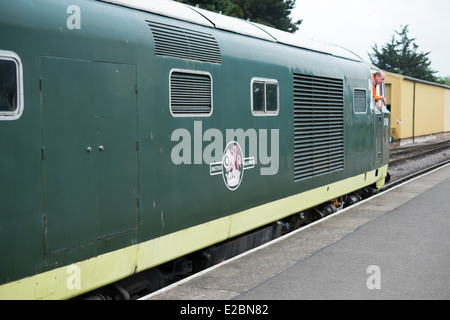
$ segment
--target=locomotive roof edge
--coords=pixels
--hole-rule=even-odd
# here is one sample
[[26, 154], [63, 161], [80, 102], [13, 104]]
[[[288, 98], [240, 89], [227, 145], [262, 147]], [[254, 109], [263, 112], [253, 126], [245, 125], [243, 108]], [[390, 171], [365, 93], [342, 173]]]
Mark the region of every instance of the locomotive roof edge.
[[365, 61], [352, 51], [338, 45], [318, 41], [297, 35], [260, 24], [216, 13], [170, 0], [148, 0], [144, 2], [140, 0], [96, 0], [102, 2], [112, 4], [160, 15], [204, 26], [248, 36], [268, 41], [319, 52], [359, 62]]

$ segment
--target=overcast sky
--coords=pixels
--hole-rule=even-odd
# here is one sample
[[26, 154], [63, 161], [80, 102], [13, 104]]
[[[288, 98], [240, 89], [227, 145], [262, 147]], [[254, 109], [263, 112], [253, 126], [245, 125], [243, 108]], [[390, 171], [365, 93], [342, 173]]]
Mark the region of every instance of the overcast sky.
[[394, 30], [400, 31], [400, 25], [409, 25], [409, 36], [415, 38], [421, 52], [430, 52], [431, 68], [438, 71], [437, 76], [450, 76], [450, 0], [371, 0], [297, 0], [297, 4], [291, 15], [293, 22], [303, 18], [303, 22], [299, 27], [297, 34], [342, 46], [354, 52], [366, 61], [370, 61], [368, 54], [375, 43], [380, 47], [391, 40]]

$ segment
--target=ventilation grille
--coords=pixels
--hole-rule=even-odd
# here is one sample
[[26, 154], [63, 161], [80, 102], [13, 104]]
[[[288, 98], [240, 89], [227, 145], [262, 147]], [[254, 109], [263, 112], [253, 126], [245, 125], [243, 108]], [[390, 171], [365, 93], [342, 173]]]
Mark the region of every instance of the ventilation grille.
[[354, 92], [354, 112], [357, 113], [365, 113], [366, 111], [366, 91], [361, 89], [355, 89]]
[[184, 72], [180, 71], [172, 71], [170, 78], [170, 105], [171, 111], [174, 116], [209, 116], [212, 112], [212, 80], [210, 74]]
[[294, 74], [294, 117], [295, 133], [294, 137], [295, 141], [294, 146], [294, 179], [297, 181], [340, 170], [344, 168], [344, 116], [343, 93], [343, 80], [330, 78], [306, 75]]
[[221, 52], [218, 44], [215, 38], [210, 34], [197, 31], [150, 21], [146, 21], [150, 27], [154, 38], [156, 55], [167, 56], [184, 59], [221, 64]]

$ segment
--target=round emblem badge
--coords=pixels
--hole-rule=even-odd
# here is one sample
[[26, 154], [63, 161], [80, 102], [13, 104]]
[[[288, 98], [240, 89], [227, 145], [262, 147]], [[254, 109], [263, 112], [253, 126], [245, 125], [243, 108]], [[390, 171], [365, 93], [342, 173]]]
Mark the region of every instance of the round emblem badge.
[[239, 186], [242, 180], [244, 172], [244, 168], [243, 161], [244, 160], [242, 150], [240, 146], [237, 142], [233, 141], [227, 145], [224, 151], [224, 156], [222, 162], [223, 168], [222, 173], [224, 181], [227, 187], [231, 190], [236, 190]]
[[221, 162], [211, 163], [210, 166], [210, 175], [213, 176], [218, 175], [222, 175], [224, 180], [225, 184], [229, 190], [233, 191], [237, 189], [240, 185], [242, 181], [245, 170], [251, 169], [255, 167], [255, 157], [244, 158], [244, 155], [240, 146], [236, 141], [231, 141], [227, 146], [224, 151], [224, 155]]

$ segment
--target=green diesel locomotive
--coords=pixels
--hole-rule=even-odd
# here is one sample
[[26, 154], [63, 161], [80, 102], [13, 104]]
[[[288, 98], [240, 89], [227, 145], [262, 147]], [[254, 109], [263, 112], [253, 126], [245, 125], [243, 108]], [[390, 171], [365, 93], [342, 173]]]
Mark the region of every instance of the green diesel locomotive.
[[314, 42], [265, 26], [225, 16], [171, 1], [105, 0], [6, 0], [0, 4], [0, 299], [64, 299], [76, 296], [164, 263], [369, 186], [380, 187], [386, 182], [389, 151], [389, 111], [375, 109], [372, 99], [372, 66], [350, 52], [337, 46]]

